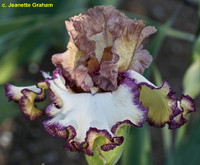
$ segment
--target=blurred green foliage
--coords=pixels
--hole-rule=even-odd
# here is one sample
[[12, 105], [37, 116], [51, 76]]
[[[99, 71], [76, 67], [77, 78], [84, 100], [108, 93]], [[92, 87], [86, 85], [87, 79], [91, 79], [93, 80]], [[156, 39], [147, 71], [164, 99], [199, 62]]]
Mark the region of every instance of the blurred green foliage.
[[200, 90], [200, 34], [198, 37], [197, 35], [196, 41], [194, 43], [193, 54], [192, 52], [193, 61], [189, 68], [187, 70], [184, 77], [183, 85], [184, 89], [184, 93], [187, 94], [192, 95], [190, 96], [195, 97], [199, 94]]

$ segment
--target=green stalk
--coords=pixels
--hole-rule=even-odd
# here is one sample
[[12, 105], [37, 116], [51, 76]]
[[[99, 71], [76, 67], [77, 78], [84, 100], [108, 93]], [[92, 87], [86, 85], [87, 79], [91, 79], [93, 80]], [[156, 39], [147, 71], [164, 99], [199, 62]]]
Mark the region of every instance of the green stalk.
[[184, 32], [178, 30], [172, 29], [174, 28], [169, 28], [166, 32], [166, 34], [167, 36], [175, 38], [184, 40], [192, 42], [194, 41], [195, 37], [194, 35], [190, 33]]
[[131, 128], [130, 134], [127, 139], [127, 144], [125, 147], [123, 155], [121, 162], [122, 165], [145, 165], [149, 163], [147, 157], [150, 158], [150, 142], [149, 133], [147, 128], [146, 126], [143, 128]]

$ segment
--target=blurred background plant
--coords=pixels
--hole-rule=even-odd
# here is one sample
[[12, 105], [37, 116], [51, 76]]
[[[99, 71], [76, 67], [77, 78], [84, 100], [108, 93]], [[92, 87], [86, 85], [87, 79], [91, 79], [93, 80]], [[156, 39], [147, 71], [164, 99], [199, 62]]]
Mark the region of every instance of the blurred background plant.
[[[194, 0], [171, 0], [165, 1], [153, 0], [149, 1], [145, 0], [64, 0], [60, 1], [56, 0], [43, 0], [43, 3], [54, 3], [54, 8], [5, 8], [1, 7], [0, 12], [0, 101], [0, 165], [30, 165], [34, 164], [57, 165], [72, 164], [87, 165], [83, 155], [66, 151], [62, 147], [63, 141], [49, 136], [42, 128], [41, 120], [30, 122], [23, 118], [16, 103], [6, 101], [8, 100], [4, 95], [4, 84], [8, 82], [20, 85], [33, 84], [42, 78], [38, 70], [51, 71], [55, 68], [51, 63], [51, 56], [56, 53], [65, 51], [68, 40], [68, 36], [65, 28], [64, 21], [77, 14], [84, 11], [88, 8], [98, 5], [112, 5], [126, 13], [129, 17], [146, 20], [147, 24], [156, 26], [158, 32], [150, 40], [145, 43], [154, 58], [154, 61], [150, 68], [145, 72], [145, 76], [148, 77], [157, 84], [161, 84], [162, 79], [168, 79], [179, 96], [183, 92], [196, 98], [197, 110], [199, 109], [200, 77], [200, 8], [200, 1]], [[198, 111], [191, 116], [189, 123], [175, 131], [171, 131], [166, 128], [158, 129], [145, 125], [141, 128], [131, 128], [130, 134], [121, 161], [117, 164], [124, 165], [200, 165], [200, 115]], [[2, 3], [24, 3], [41, 2], [40, 0], [2, 0]]]

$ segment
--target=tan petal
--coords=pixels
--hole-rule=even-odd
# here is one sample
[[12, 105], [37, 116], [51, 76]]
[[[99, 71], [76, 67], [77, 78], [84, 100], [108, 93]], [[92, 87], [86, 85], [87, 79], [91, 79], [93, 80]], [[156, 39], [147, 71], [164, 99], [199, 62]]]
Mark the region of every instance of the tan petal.
[[132, 61], [131, 61], [129, 69], [131, 70], [135, 70], [137, 72], [141, 74], [143, 74], [145, 69], [149, 67], [153, 59], [152, 57], [146, 49], [145, 48], [144, 50], [142, 45], [137, 49], [136, 50], [133, 57]]
[[145, 25], [143, 21], [129, 20], [127, 21], [127, 25], [122, 34], [121, 37], [117, 38], [114, 43], [112, 51], [119, 56], [119, 60], [117, 63], [117, 64], [119, 67], [119, 72], [125, 71], [129, 68], [131, 60], [132, 60], [134, 52], [137, 46], [139, 40], [140, 34], [143, 29]]

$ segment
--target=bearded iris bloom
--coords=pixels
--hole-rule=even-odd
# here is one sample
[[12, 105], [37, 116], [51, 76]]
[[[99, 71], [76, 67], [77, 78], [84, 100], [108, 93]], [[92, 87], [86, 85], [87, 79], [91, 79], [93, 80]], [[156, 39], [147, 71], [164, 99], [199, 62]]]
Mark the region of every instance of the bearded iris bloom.
[[[171, 130], [180, 127], [187, 121], [186, 117], [188, 113], [195, 111], [195, 106], [192, 98], [183, 95], [179, 101], [168, 82], [164, 81], [161, 86], [156, 86], [142, 76], [145, 69], [148, 68], [152, 61], [152, 57], [147, 50], [143, 49], [142, 41], [156, 31], [155, 27], [151, 26], [145, 26], [144, 22], [140, 20], [133, 20], [128, 18], [123, 14], [111, 6], [99, 6], [90, 9], [85, 13], [71, 18], [65, 22], [70, 38], [66, 52], [53, 55], [52, 62], [56, 67], [52, 75], [42, 72], [44, 80], [33, 86], [23, 87], [17, 87], [7, 83], [5, 87], [7, 97], [12, 100], [18, 103], [21, 110], [28, 119], [33, 120], [38, 118], [43, 114], [48, 115], [48, 120], [43, 122], [45, 130], [52, 135], [65, 139], [65, 147], [73, 151], [80, 151], [88, 155], [93, 155], [93, 148], [95, 140], [100, 136], [106, 137], [105, 143], [100, 147], [104, 151], [109, 151], [122, 144], [124, 139], [122, 136], [118, 136], [118, 130], [124, 125], [131, 125], [137, 127], [141, 127], [144, 122], [156, 127], [162, 127], [167, 124]], [[45, 99], [45, 91], [49, 92], [51, 103], [44, 111], [39, 110], [34, 103]]]

